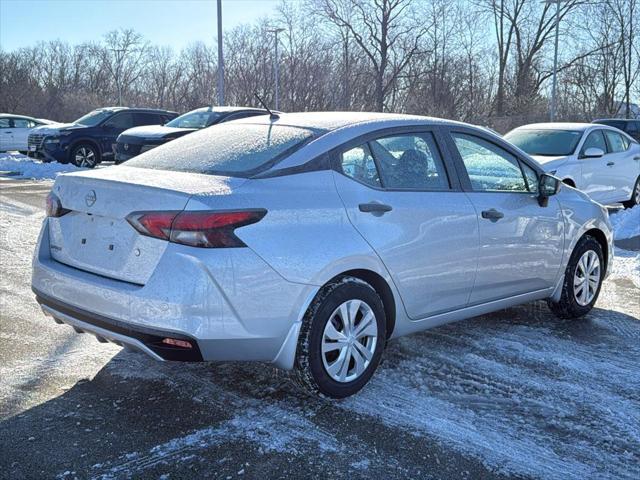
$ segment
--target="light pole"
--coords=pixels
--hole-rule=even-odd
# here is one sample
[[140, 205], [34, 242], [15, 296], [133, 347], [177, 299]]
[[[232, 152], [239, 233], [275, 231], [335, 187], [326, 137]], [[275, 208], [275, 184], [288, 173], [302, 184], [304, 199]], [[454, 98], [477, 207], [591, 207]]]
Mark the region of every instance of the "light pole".
[[274, 71], [275, 89], [275, 110], [279, 110], [279, 66], [278, 43], [278, 34], [284, 30], [284, 28], [275, 28], [266, 31], [269, 33], [274, 33], [275, 45]]
[[554, 54], [551, 97], [550, 114], [550, 121], [552, 122], [555, 120], [557, 107], [557, 98], [556, 94], [557, 88], [557, 67], [558, 53], [560, 10], [560, 3], [568, 0], [545, 0], [543, 3], [549, 4], [554, 3], [556, 4], [555, 21], [555, 37]]
[[115, 77], [116, 85], [118, 93], [118, 106], [122, 106], [122, 95], [121, 78], [122, 64], [124, 56], [126, 49], [111, 48], [110, 50], [115, 54], [115, 60], [116, 64], [115, 73]]
[[218, 71], [217, 88], [218, 106], [224, 106], [224, 71], [223, 48], [222, 23], [222, 0], [217, 0], [217, 27], [218, 49]]

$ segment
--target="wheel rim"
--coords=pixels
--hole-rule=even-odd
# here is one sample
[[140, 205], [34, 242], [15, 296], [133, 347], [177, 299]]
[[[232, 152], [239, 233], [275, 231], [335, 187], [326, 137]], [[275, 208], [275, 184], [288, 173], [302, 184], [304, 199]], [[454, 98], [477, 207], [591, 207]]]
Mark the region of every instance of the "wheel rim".
[[601, 273], [599, 257], [596, 252], [592, 250], [588, 250], [583, 254], [578, 262], [574, 276], [574, 295], [576, 300], [579, 305], [584, 306], [588, 305], [594, 298], [599, 286]]
[[330, 316], [325, 327], [322, 338], [321, 353], [324, 367], [327, 373], [333, 380], [343, 383], [350, 382], [360, 377], [370, 364], [376, 348], [378, 333], [376, 317], [370, 306], [361, 300], [352, 299], [342, 303]]
[[634, 202], [636, 205], [640, 204], [640, 179], [636, 182], [634, 190]]
[[84, 167], [92, 167], [95, 163], [95, 154], [93, 150], [89, 148], [85, 147], [80, 147], [75, 154], [75, 162], [77, 166]]

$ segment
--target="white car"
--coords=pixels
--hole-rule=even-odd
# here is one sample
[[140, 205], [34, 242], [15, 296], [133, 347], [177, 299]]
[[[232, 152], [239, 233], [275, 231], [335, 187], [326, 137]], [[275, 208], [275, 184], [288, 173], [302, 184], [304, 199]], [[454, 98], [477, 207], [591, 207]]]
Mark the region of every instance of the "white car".
[[27, 152], [28, 148], [28, 136], [32, 129], [37, 127], [55, 123], [49, 120], [39, 119], [26, 116], [0, 113], [0, 152], [13, 151]]
[[302, 113], [255, 117], [211, 126], [144, 153], [122, 165], [58, 176], [47, 202], [47, 212], [33, 261], [32, 287], [45, 313], [75, 329], [141, 351], [158, 360], [207, 361], [262, 361], [295, 371], [298, 382], [310, 391], [333, 397], [345, 397], [362, 389], [377, 367], [388, 339], [527, 302], [545, 299], [557, 316], [576, 318], [591, 311], [613, 259], [613, 239], [606, 209], [575, 189], [565, 187], [527, 155], [486, 130], [464, 124], [414, 116], [360, 113]]
[[640, 203], [640, 144], [627, 134], [615, 128], [604, 125], [580, 123], [542, 123], [521, 126], [506, 134], [504, 138], [526, 152], [543, 165], [544, 169], [561, 179], [566, 183], [583, 191], [595, 200], [603, 204], [623, 203], [628, 209]]

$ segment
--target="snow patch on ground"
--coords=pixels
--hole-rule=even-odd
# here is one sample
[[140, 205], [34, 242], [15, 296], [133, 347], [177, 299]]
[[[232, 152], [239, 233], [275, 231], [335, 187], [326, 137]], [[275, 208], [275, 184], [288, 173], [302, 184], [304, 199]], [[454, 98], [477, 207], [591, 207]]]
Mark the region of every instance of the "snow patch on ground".
[[610, 216], [610, 220], [613, 227], [614, 234], [614, 238], [618, 240], [631, 238], [636, 236], [640, 236], [640, 205], [636, 205], [634, 208], [622, 210]]
[[86, 170], [81, 168], [68, 164], [61, 164], [56, 162], [48, 163], [44, 163], [38, 160], [35, 160], [19, 153], [0, 153], [0, 172], [10, 172], [15, 173], [10, 178], [27, 178], [39, 180], [46, 179], [54, 179], [58, 174]]

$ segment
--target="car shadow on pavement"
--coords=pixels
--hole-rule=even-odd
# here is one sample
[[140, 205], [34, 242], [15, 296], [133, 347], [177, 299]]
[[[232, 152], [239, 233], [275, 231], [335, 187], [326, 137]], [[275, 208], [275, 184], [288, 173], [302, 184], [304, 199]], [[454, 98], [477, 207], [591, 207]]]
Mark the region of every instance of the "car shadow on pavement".
[[[390, 341], [383, 363], [369, 385], [355, 397], [336, 402], [305, 396], [290, 385], [287, 374], [265, 364], [206, 364], [158, 363], [141, 355], [123, 351], [115, 355], [93, 378], [81, 380], [62, 394], [0, 422], [0, 469], [14, 478], [54, 477], [63, 478], [157, 478], [166, 473], [170, 478], [199, 477], [328, 478], [349, 476], [355, 478], [521, 478], [553, 475], [587, 477], [596, 475], [627, 476], [640, 469], [638, 382], [640, 322], [628, 314], [597, 308], [585, 319], [564, 322], [554, 318], [541, 301]], [[616, 400], [619, 410], [606, 406]]]

